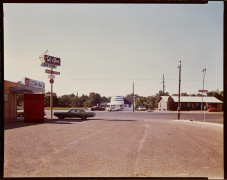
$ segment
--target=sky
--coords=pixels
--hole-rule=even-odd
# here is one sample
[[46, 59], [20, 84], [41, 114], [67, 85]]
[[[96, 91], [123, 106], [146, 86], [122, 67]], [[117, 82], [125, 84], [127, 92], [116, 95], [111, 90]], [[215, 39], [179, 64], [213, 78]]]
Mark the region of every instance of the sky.
[[205, 4], [80, 4], [4, 4], [4, 79], [15, 82], [20, 81], [25, 77], [44, 82], [46, 92], [50, 91], [50, 86], [48, 74], [44, 72], [46, 68], [40, 66], [41, 62], [39, 58], [47, 49], [48, 55], [61, 58], [61, 65], [54, 69], [62, 74], [55, 76], [53, 87], [54, 92], [59, 96], [66, 94], [88, 95], [92, 92], [98, 93], [102, 96], [125, 96], [133, 91], [132, 85], [134, 81], [134, 93], [143, 96], [151, 96], [163, 90], [163, 73], [165, 78], [165, 92], [178, 94], [179, 74], [178, 63], [181, 59], [181, 91], [190, 94], [196, 94], [203, 86], [203, 68], [207, 69], [205, 77], [204, 89], [211, 91], [216, 90], [223, 91], [223, 2], [218, 1]]

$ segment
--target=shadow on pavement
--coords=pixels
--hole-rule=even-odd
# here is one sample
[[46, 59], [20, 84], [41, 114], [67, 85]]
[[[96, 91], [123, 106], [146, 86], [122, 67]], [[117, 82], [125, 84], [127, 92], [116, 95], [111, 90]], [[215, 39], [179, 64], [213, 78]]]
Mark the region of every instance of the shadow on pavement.
[[85, 120], [69, 118], [70, 119], [46, 119], [45, 117], [44, 122], [45, 123], [28, 123], [24, 122], [24, 119], [22, 118], [20, 118], [14, 121], [6, 122], [5, 122], [4, 126], [4, 130], [8, 130], [11, 129], [24, 127], [37, 125], [44, 124], [72, 124], [74, 122], [80, 122], [92, 120], [103, 120], [101, 119], [87, 119]]

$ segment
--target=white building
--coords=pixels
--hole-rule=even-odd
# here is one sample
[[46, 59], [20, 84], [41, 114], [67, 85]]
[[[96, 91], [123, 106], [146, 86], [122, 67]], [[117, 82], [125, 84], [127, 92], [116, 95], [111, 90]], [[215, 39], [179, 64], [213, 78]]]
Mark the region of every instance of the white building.
[[126, 98], [122, 96], [114, 96], [112, 98], [111, 96], [111, 100], [110, 103], [107, 103], [107, 107], [109, 107], [115, 109], [119, 109], [125, 111], [132, 111], [133, 109], [132, 98]]

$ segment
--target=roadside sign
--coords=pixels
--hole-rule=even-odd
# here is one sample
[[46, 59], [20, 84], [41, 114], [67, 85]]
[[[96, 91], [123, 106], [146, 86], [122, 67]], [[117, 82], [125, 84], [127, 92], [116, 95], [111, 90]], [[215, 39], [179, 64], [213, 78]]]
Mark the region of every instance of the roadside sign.
[[45, 89], [45, 83], [43, 82], [31, 79], [25, 77], [23, 80], [24, 81], [24, 85], [27, 86], [37, 88]]
[[[52, 71], [52, 73], [56, 75], [60, 75], [60, 72], [54, 71]], [[51, 71], [52, 70], [45, 69], [45, 72], [51, 74]]]
[[199, 92], [203, 92], [208, 93], [208, 90], [199, 90]]
[[45, 67], [53, 68], [57, 68], [57, 66], [53, 64], [43, 63], [42, 62], [40, 66]]
[[50, 78], [54, 79], [55, 77], [55, 75], [51, 74], [50, 75], [49, 73], [48, 78]]
[[54, 83], [54, 79], [50, 79], [50, 82], [51, 84]]
[[[47, 93], [44, 95], [48, 96], [51, 96], [51, 93]], [[56, 96], [56, 93], [52, 93], [52, 96]]]
[[60, 66], [60, 58], [47, 55], [44, 55], [44, 62], [48, 64], [57, 65], [55, 66]]

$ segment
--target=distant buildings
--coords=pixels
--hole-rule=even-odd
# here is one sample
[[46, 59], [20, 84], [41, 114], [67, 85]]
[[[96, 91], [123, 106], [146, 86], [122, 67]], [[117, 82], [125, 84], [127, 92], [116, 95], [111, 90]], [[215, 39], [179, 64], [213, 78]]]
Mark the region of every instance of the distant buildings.
[[133, 105], [132, 98], [126, 98], [122, 96], [113, 96], [111, 99], [110, 103], [107, 103], [107, 107], [115, 109], [119, 109], [125, 111], [132, 111], [133, 109]]
[[[181, 110], [199, 110], [201, 109], [202, 97], [200, 96], [180, 96]], [[214, 107], [220, 110], [222, 110], [222, 104], [223, 102], [214, 97], [210, 97], [204, 96], [203, 99], [204, 106], [206, 106], [206, 110], [207, 109], [211, 107]], [[164, 110], [168, 110], [167, 105], [168, 100], [169, 96], [161, 96], [159, 100], [158, 101], [158, 109], [162, 111]], [[177, 110], [178, 104], [178, 96], [170, 96], [173, 98], [175, 106], [175, 110]]]

